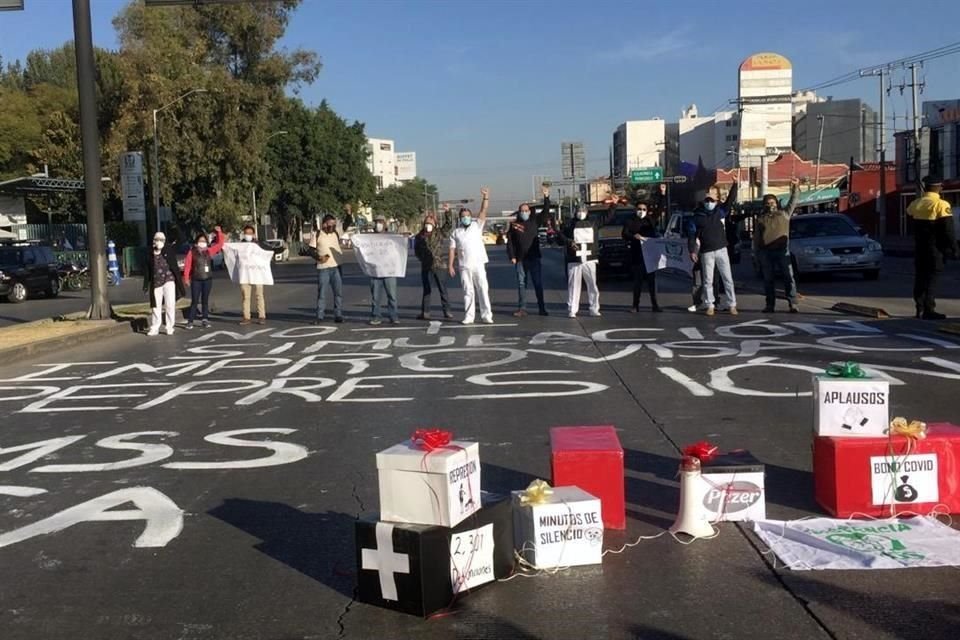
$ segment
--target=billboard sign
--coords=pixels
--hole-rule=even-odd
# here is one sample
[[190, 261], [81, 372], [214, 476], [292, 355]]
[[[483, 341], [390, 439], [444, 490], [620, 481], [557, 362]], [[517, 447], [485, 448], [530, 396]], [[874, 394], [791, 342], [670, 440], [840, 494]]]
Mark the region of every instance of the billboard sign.
[[417, 175], [416, 152], [397, 152], [395, 155], [395, 174], [398, 181], [406, 181], [413, 180]]
[[562, 175], [564, 179], [585, 179], [586, 176], [584, 144], [580, 142], [563, 142], [561, 145], [561, 159]]
[[0, 0], [0, 11], [24, 10], [24, 4], [23, 0]]
[[141, 152], [128, 152], [121, 155], [120, 162], [120, 178], [123, 201], [123, 217], [125, 221], [134, 222], [146, 220], [146, 214], [143, 179], [143, 156]]
[[759, 164], [759, 157], [774, 155], [771, 150], [792, 148], [792, 64], [780, 54], [765, 52], [750, 56], [739, 67], [739, 104], [741, 109], [739, 154], [741, 158], [741, 166], [751, 166]]

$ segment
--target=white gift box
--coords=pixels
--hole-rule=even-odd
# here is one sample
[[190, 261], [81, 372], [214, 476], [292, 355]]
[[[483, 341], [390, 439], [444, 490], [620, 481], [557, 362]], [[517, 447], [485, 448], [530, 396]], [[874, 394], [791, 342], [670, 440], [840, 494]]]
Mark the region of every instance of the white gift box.
[[601, 500], [577, 487], [555, 487], [544, 503], [523, 505], [521, 501], [522, 491], [513, 491], [514, 537], [516, 549], [527, 562], [541, 569], [596, 564], [601, 563], [604, 524], [601, 515]]
[[890, 421], [889, 396], [889, 381], [872, 378], [845, 378], [819, 374], [813, 377], [813, 391], [815, 416], [814, 427], [816, 435], [839, 437], [884, 437]]
[[756, 521], [766, 520], [765, 499], [764, 465], [747, 451], [742, 450], [718, 456], [701, 464], [702, 502], [709, 522]]
[[475, 442], [455, 441], [444, 447], [428, 451], [407, 440], [378, 453], [377, 460], [381, 517], [382, 521], [453, 527], [481, 508], [479, 445]]

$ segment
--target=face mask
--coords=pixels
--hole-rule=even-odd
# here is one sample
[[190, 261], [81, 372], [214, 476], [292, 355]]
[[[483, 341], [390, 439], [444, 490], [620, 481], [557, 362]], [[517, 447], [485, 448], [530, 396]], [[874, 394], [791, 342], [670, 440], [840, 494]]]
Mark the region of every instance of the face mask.
[[776, 202], [769, 202], [765, 204], [766, 211], [773, 212], [778, 209], [778, 206]]
[[641, 219], [646, 217], [648, 215], [648, 211], [646, 210], [637, 210], [637, 216], [641, 218]]
[[431, 233], [434, 229], [434, 225], [431, 223], [426, 223], [424, 227], [427, 233]]
[[253, 235], [245, 234], [243, 240], [246, 242], [251, 242], [254, 240], [254, 236]]
[[323, 229], [324, 233], [330, 234], [334, 233], [335, 229], [334, 227], [326, 227], [324, 228]]
[[579, 211], [578, 210], [577, 215], [578, 220], [585, 220], [587, 216], [587, 212], [585, 211]]
[[520, 214], [520, 220], [525, 221], [529, 220], [530, 216], [530, 212], [528, 211], [521, 211]]
[[375, 226], [375, 230], [378, 234], [379, 233], [383, 232], [385, 226], [381, 223], [376, 223]]
[[201, 241], [196, 243], [197, 248], [201, 250], [205, 250], [208, 246], [207, 242], [203, 242]]
[[160, 252], [164, 246], [164, 241], [154, 241], [153, 246], [156, 253]]
[[714, 202], [706, 202], [704, 205], [705, 210], [709, 212], [712, 212], [716, 207], [716, 203]]
[[462, 216], [460, 221], [463, 226], [466, 227], [470, 226], [472, 222], [472, 217], [470, 216]]

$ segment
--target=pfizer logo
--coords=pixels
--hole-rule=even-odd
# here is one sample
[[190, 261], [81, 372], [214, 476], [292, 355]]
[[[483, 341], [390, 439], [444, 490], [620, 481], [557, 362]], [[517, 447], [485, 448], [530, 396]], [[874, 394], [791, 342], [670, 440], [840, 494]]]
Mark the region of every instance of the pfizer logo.
[[760, 487], [751, 482], [741, 481], [736, 481], [711, 487], [704, 496], [703, 505], [710, 511], [716, 513], [734, 513], [745, 510], [756, 503], [761, 499], [763, 491]]

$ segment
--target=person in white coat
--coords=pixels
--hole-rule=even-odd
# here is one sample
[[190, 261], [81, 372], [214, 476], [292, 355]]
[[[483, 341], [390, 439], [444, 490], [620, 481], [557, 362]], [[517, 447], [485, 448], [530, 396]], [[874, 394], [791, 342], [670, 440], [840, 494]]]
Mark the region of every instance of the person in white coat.
[[481, 207], [476, 220], [468, 208], [460, 209], [457, 228], [451, 234], [449, 247], [449, 273], [452, 278], [456, 273], [456, 262], [458, 260], [464, 296], [465, 316], [462, 323], [466, 325], [474, 323], [478, 303], [482, 323], [493, 324], [486, 269], [488, 258], [483, 240], [483, 232], [486, 220], [489, 200], [489, 189], [483, 188], [481, 192], [482, 198]]

